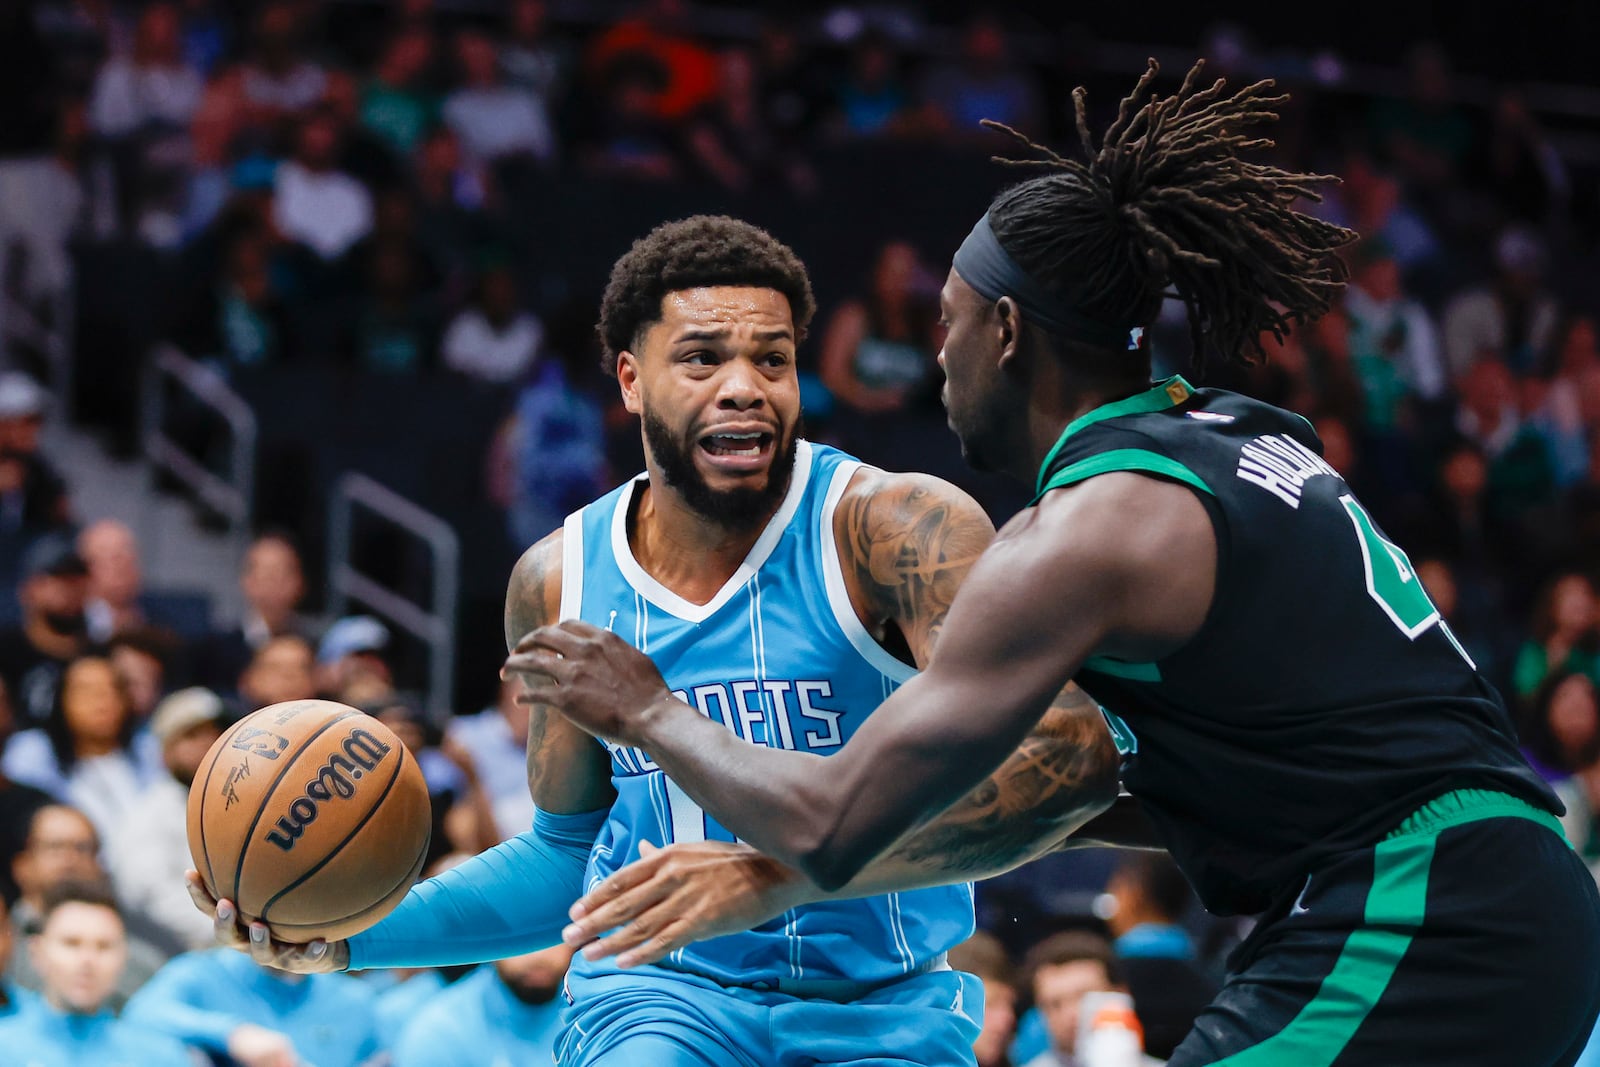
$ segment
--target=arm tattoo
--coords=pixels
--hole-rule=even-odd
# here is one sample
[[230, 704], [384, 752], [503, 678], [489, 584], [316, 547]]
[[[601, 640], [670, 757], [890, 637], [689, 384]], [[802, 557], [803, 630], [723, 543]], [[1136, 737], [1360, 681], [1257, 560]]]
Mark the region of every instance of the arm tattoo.
[[[561, 813], [588, 811], [609, 804], [614, 797], [609, 778], [609, 760], [603, 748], [544, 704], [530, 705], [526, 753], [529, 784], [536, 805], [545, 811]], [[559, 613], [560, 540], [552, 537], [527, 551], [513, 570], [508, 587], [504, 615], [505, 640], [509, 651], [529, 632], [556, 620]]]
[[1049, 851], [1077, 827], [1103, 810], [1117, 794], [1118, 755], [1097, 705], [1074, 685], [1068, 684], [1023, 744], [997, 771], [946, 812], [905, 839], [891, 854], [898, 860], [981, 878], [1012, 868]]
[[841, 505], [842, 541], [853, 564], [855, 580], [877, 624], [894, 623], [903, 635], [919, 666], [926, 665], [956, 592], [993, 535], [992, 527], [976, 504], [947, 490], [940, 493], [931, 479], [885, 475], [881, 483], [847, 495]]

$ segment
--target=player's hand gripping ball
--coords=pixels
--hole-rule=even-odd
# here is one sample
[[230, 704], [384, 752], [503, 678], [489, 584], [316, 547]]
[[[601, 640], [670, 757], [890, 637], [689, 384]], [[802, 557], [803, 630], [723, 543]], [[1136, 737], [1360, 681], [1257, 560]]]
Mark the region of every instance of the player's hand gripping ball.
[[427, 788], [415, 758], [384, 725], [357, 710], [331, 701], [299, 700], [268, 706], [240, 720], [211, 747], [194, 778], [188, 801], [188, 838], [196, 869], [212, 898], [233, 901], [241, 923], [264, 922], [277, 940], [294, 943], [346, 938], [378, 922], [399, 903], [419, 875], [428, 851], [432, 817]]

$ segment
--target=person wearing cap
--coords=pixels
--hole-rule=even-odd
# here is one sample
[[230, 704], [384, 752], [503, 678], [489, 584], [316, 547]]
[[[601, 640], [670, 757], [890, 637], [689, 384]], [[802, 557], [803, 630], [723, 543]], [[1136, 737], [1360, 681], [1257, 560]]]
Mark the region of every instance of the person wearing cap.
[[65, 482], [39, 453], [39, 436], [50, 395], [27, 374], [9, 371], [0, 373], [0, 538], [26, 539], [48, 530], [65, 529], [71, 525], [69, 497]]
[[150, 924], [149, 936], [174, 953], [208, 945], [212, 935], [211, 924], [193, 908], [184, 886], [184, 871], [193, 865], [187, 839], [186, 808], [189, 787], [210, 746], [220, 736], [227, 709], [219, 696], [207, 689], [195, 687], [177, 691], [157, 703], [148, 728], [159, 744], [167, 774], [153, 782], [127, 812], [107, 843], [107, 860], [121, 900], [130, 915], [139, 915]]
[[384, 656], [390, 642], [390, 633], [382, 623], [370, 616], [348, 616], [335, 621], [323, 636], [317, 651], [317, 689], [321, 695], [347, 703], [362, 705], [384, 700], [393, 694], [392, 672]]
[[12, 696], [15, 713], [21, 726], [39, 726], [48, 719], [65, 665], [85, 651], [88, 644], [85, 610], [87, 591], [87, 568], [68, 536], [53, 534], [37, 539], [23, 555], [18, 597], [23, 615], [19, 625], [0, 631], [0, 672]]
[[1560, 320], [1560, 306], [1544, 284], [1546, 252], [1539, 235], [1525, 227], [1513, 226], [1500, 233], [1495, 246], [1496, 275], [1491, 282], [1460, 294], [1446, 306], [1441, 322], [1445, 348], [1451, 371], [1459, 379], [1475, 364], [1485, 358], [1500, 358], [1515, 374], [1526, 375], [1544, 371]]

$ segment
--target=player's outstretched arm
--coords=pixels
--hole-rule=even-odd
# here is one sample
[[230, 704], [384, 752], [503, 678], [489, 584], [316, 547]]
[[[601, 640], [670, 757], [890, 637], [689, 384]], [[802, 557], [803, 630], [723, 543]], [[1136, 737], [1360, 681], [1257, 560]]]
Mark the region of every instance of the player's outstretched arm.
[[[558, 944], [569, 906], [579, 897], [588, 854], [613, 799], [605, 749], [549, 708], [534, 703], [530, 710], [528, 768], [537, 813], [533, 828], [436, 877], [417, 884], [389, 917], [347, 941], [298, 945], [278, 941], [264, 923], [241, 926], [231, 902], [212, 900], [194, 875], [189, 888], [197, 906], [213, 915], [218, 943], [247, 952], [261, 964], [300, 973], [384, 967], [472, 964]], [[509, 645], [527, 630], [553, 622], [559, 617], [562, 538], [559, 531], [530, 548], [515, 567], [508, 588], [504, 621]]]
[[532, 692], [595, 734], [644, 748], [685, 791], [736, 834], [830, 890], [841, 888], [916, 826], [956, 803], [1016, 750], [1084, 660], [1098, 650], [1134, 660], [1160, 659], [1196, 633], [1210, 604], [1215, 576], [1215, 536], [1204, 508], [1187, 488], [1131, 474], [1110, 474], [1053, 494], [1012, 522], [977, 563], [948, 613], [927, 669], [896, 692], [838, 753], [826, 758], [750, 745], [672, 697], [648, 660], [613, 635], [578, 623], [546, 628], [520, 643], [508, 666], [544, 675]]

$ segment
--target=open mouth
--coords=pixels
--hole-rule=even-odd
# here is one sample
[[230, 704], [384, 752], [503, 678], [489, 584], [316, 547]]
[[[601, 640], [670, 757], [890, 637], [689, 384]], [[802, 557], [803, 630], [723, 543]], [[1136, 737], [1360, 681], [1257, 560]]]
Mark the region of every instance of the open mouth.
[[719, 467], [734, 469], [757, 469], [765, 466], [770, 455], [775, 437], [772, 432], [761, 430], [722, 430], [702, 436], [698, 442], [701, 451]]

